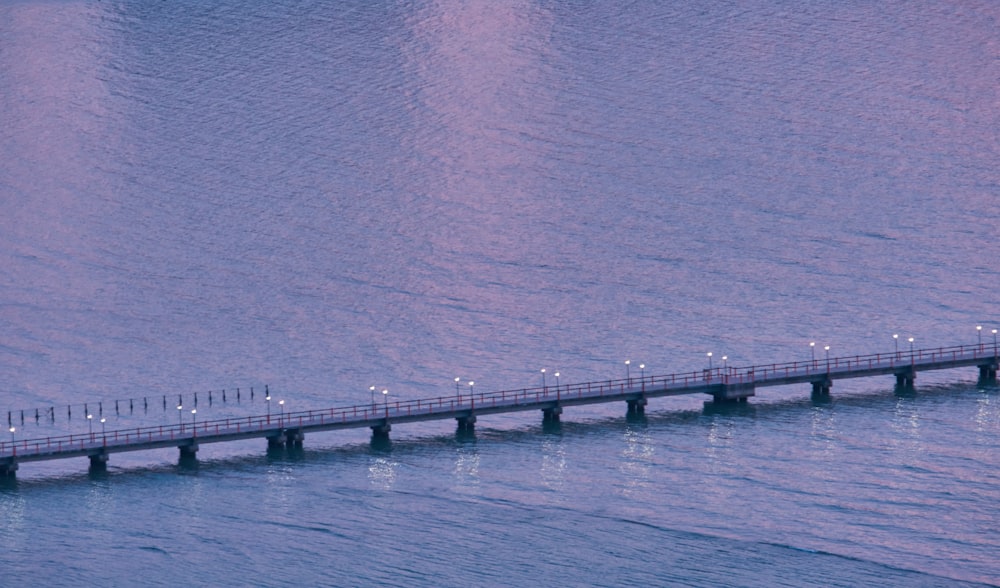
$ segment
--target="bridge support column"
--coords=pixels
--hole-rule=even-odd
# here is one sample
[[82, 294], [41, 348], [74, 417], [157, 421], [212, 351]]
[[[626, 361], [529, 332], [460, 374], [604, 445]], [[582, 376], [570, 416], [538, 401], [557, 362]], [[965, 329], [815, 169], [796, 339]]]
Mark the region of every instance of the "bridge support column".
[[193, 441], [187, 445], [179, 446], [180, 459], [195, 459], [198, 449], [198, 443]]
[[556, 405], [555, 407], [543, 409], [543, 423], [556, 423], [560, 421], [560, 416], [562, 413], [562, 407]]
[[285, 437], [279, 433], [278, 434], [266, 437], [267, 441], [267, 449], [279, 449], [284, 448], [285, 444]]
[[471, 416], [456, 417], [457, 427], [457, 432], [462, 433], [473, 433], [477, 419], [475, 415], [469, 415]]
[[391, 425], [387, 422], [379, 425], [374, 425], [370, 427], [372, 431], [372, 440], [388, 440], [391, 429]]
[[284, 434], [285, 442], [288, 447], [294, 447], [301, 448], [304, 440], [304, 434], [301, 429], [287, 429]]
[[811, 394], [814, 399], [820, 399], [829, 397], [831, 388], [833, 383], [831, 379], [827, 377], [821, 380], [812, 381], [811, 383], [812, 389]]
[[14, 477], [16, 472], [18, 469], [18, 463], [13, 457], [0, 461], [0, 479]]
[[634, 416], [643, 415], [645, 411], [645, 407], [647, 404], [647, 400], [644, 396], [639, 398], [627, 400], [627, 415]]
[[979, 365], [979, 380], [983, 383], [995, 383], [997, 380], [998, 363], [990, 363]]
[[94, 454], [89, 455], [90, 467], [91, 470], [101, 470], [106, 469], [109, 458], [108, 454], [102, 451], [102, 452]]
[[913, 388], [916, 375], [915, 369], [911, 368], [906, 369], [895, 373], [896, 381], [896, 386], [900, 388]]

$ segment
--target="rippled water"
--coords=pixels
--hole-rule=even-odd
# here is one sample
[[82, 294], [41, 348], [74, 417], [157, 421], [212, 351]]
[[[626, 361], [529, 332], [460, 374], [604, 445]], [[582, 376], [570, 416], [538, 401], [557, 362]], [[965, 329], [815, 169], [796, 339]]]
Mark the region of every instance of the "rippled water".
[[[455, 376], [486, 390], [539, 385], [542, 367], [570, 382], [623, 377], [626, 357], [653, 373], [701, 369], [709, 351], [735, 365], [805, 359], [812, 340], [835, 355], [889, 351], [894, 332], [922, 347], [975, 342], [975, 325], [998, 328], [998, 10], [992, 3], [862, 2], [583, 5], [563, 2], [245, 3], [50, 2], [22, 0], [0, 5], [0, 390], [20, 436], [86, 428], [81, 405], [101, 402], [113, 427], [128, 422], [109, 408], [115, 399], [200, 399], [199, 414], [264, 411], [258, 392], [266, 385], [292, 409], [367, 402], [372, 384], [401, 399], [452, 394]], [[456, 437], [451, 423], [396, 426], [391, 446], [372, 445], [362, 431], [309, 436], [302, 452], [265, 452], [262, 441], [201, 447], [198, 465], [178, 465], [175, 450], [113, 456], [107, 473], [87, 473], [86, 459], [25, 465], [0, 492], [0, 564], [7, 582], [56, 584], [347, 585], [926, 585], [997, 584], [1000, 407], [996, 387], [977, 384], [974, 370], [919, 375], [916, 392], [894, 391], [890, 379], [836, 382], [831, 403], [811, 403], [807, 389], [766, 389], [742, 410], [705, 409], [700, 398], [652, 400], [645, 419], [629, 420], [618, 405], [566, 409], [559, 427], [544, 427], [536, 413], [480, 417], [474, 439]], [[217, 404], [219, 392], [256, 390], [253, 402]], [[59, 407], [57, 423], [34, 422], [32, 408]]]

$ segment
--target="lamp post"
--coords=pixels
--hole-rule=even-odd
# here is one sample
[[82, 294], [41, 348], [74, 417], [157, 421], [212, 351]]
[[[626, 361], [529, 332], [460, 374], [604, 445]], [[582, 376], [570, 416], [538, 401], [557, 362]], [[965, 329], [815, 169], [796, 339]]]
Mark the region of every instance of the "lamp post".
[[543, 394], [546, 388], [546, 370], [547, 369], [543, 368], [539, 371], [542, 375], [543, 385]]
[[12, 426], [8, 429], [11, 435], [11, 440], [12, 448], [15, 443], [15, 437], [16, 427]]
[[830, 347], [831, 346], [828, 345], [824, 346], [825, 355], [827, 367], [827, 373], [829, 373], [830, 368], [829, 355], [829, 351]]
[[283, 426], [283, 407], [285, 402], [283, 398], [278, 402], [279, 404], [280, 415], [279, 420], [279, 426]]
[[893, 334], [892, 336], [894, 340], [894, 350], [897, 358], [898, 360], [898, 339], [899, 335], [897, 334]]
[[269, 393], [267, 393], [265, 397], [266, 404], [267, 410], [267, 424], [270, 424], [270, 405], [271, 397]]
[[640, 364], [641, 377], [644, 381], [644, 370], [645, 366], [644, 364]]
[[474, 391], [474, 381], [469, 381], [470, 398], [470, 402], [471, 402], [473, 397]]
[[388, 390], [384, 388], [381, 392], [383, 396], [384, 401], [384, 405], [385, 417], [387, 420], [388, 416], [388, 411], [387, 400]]
[[456, 390], [456, 396], [460, 399], [461, 394], [460, 393], [460, 377], [455, 377], [454, 379]]
[[815, 343], [814, 341], [809, 343], [811, 354], [811, 359], [814, 364], [815, 362]]
[[102, 426], [102, 436], [106, 436], [106, 431], [105, 426], [106, 418], [102, 417], [100, 420], [100, 422]]
[[711, 352], [707, 352], [707, 354], [709, 365], [709, 370], [713, 369], [712, 368], [712, 359], [713, 353]]
[[183, 432], [183, 427], [182, 414], [183, 406], [182, 404], [178, 404], [176, 408], [177, 408], [178, 412], [179, 422], [181, 432]]
[[725, 355], [722, 357], [723, 363], [723, 370], [725, 371], [727, 368], [727, 363], [728, 357], [729, 356]]
[[560, 372], [556, 372], [555, 374], [557, 390], [559, 389], [560, 383]]
[[196, 432], [196, 419], [197, 409], [193, 409], [191, 410], [192, 418], [192, 433]]
[[374, 408], [375, 405], [375, 399], [374, 395], [376, 387], [373, 385], [369, 387], [371, 399], [371, 403]]
[[911, 359], [914, 351], [913, 346], [914, 341], [914, 337], [909, 337], [908, 341], [910, 345], [910, 349]]
[[996, 357], [997, 353], [997, 337], [998, 329], [994, 328], [993, 330], [992, 328], [992, 332], [994, 343], [994, 354]]
[[87, 418], [89, 433], [91, 437], [93, 436], [92, 425], [93, 414], [87, 414], [86, 418]]
[[981, 325], [977, 325], [976, 327], [978, 339], [978, 344], [980, 348], [981, 351], [982, 347], [982, 327]]
[[630, 360], [625, 360], [626, 370], [627, 379], [630, 384]]

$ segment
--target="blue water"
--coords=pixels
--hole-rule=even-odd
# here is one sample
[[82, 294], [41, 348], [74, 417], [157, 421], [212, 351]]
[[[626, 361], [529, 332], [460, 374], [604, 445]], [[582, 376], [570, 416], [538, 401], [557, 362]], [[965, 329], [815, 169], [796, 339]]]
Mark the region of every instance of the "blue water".
[[[512, 2], [56, 2], [17, 0], [0, 5], [0, 409], [11, 414], [18, 439], [87, 429], [84, 413], [100, 402], [109, 427], [130, 426], [137, 414], [112, 414], [113, 400], [146, 398], [155, 405], [140, 418], [172, 422], [199, 392], [199, 419], [230, 411], [262, 413], [264, 385], [291, 410], [368, 402], [372, 385], [401, 400], [454, 393], [454, 377], [483, 391], [540, 385], [541, 367], [569, 382], [624, 377], [627, 358], [650, 374], [702, 369], [710, 352], [736, 366], [809, 358], [811, 340], [838, 356], [886, 351], [913, 336], [917, 348], [971, 343], [1000, 326], [997, 302], [1000, 207], [998, 7], [990, 2], [636, 3]], [[201, 447], [196, 464], [179, 464], [176, 450], [112, 455], [107, 472], [88, 472], [86, 459], [26, 464], [0, 490], [0, 572], [4, 585], [467, 585], [918, 586], [1000, 585], [1000, 396], [970, 369], [920, 375], [914, 392], [894, 390], [891, 378], [835, 382], [830, 402], [811, 402], [807, 388], [765, 389], [743, 409], [707, 410], [701, 397], [652, 400], [643, 419], [626, 419], [624, 405], [568, 408], [555, 428], [533, 413], [480, 417], [474, 439], [456, 437], [453, 422], [397, 425], [390, 445], [370, 444], [366, 430], [310, 435], [302, 451], [265, 451], [263, 440]], [[217, 403], [219, 392], [252, 389], [253, 401]], [[33, 421], [35, 407], [58, 407], [57, 422]]]

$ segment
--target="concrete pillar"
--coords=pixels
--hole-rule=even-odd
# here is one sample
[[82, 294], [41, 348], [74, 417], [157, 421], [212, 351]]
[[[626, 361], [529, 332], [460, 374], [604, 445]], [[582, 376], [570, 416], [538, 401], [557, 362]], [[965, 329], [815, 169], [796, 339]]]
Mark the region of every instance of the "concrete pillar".
[[457, 427], [457, 432], [473, 432], [475, 425], [477, 419], [475, 415], [469, 415], [471, 416], [456, 417]]
[[811, 393], [813, 397], [828, 397], [833, 383], [830, 378], [824, 378], [824, 379], [811, 382], [812, 389]]
[[912, 388], [914, 385], [916, 374], [912, 368], [911, 368], [895, 373], [897, 387], [904, 388]]
[[0, 478], [14, 477], [16, 472], [18, 469], [18, 463], [13, 457], [0, 461]]
[[997, 379], [997, 375], [998, 365], [995, 363], [990, 363], [988, 364], [983, 364], [978, 366], [979, 370], [979, 378], [980, 382], [995, 382]]
[[272, 435], [266, 437], [267, 441], [267, 445], [268, 449], [279, 449], [284, 448], [285, 444], [285, 437], [279, 432], [278, 434]]
[[560, 421], [560, 416], [562, 413], [562, 407], [556, 405], [555, 407], [543, 409], [543, 423], [554, 423]]
[[90, 462], [90, 469], [106, 469], [109, 458], [108, 454], [103, 452], [99, 453], [88, 455]]
[[198, 450], [198, 444], [193, 441], [187, 445], [179, 446], [180, 458], [183, 459], [190, 459], [195, 458]]
[[301, 429], [289, 429], [285, 431], [285, 442], [288, 447], [302, 447], [304, 439], [304, 434]]
[[640, 415], [644, 414], [648, 400], [644, 397], [627, 400], [627, 415]]
[[391, 430], [391, 426], [388, 422], [380, 425], [374, 425], [370, 427], [372, 431], [372, 439], [388, 439]]

